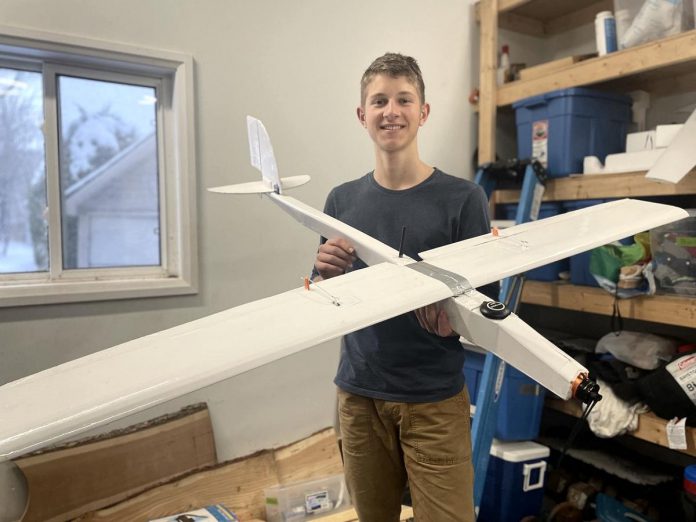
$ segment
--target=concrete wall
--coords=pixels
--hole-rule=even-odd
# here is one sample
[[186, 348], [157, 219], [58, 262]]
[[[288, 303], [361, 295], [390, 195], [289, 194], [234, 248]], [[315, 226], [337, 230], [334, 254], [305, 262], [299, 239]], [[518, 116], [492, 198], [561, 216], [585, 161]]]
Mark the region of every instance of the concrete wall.
[[[353, 1], [319, 0], [272, 1], [208, 0], [121, 0], [117, 2], [86, 0], [0, 0], [0, 20], [6, 25], [187, 53], [195, 59], [196, 123], [200, 292], [194, 296], [0, 309], [0, 384], [127, 340], [297, 286], [311, 267], [318, 238], [288, 219], [269, 203], [254, 197], [235, 199], [205, 193], [205, 187], [257, 179], [247, 157], [245, 114], [261, 117], [272, 137], [282, 175], [311, 174], [314, 182], [295, 191], [294, 196], [320, 209], [330, 188], [371, 170], [373, 158], [371, 143], [355, 116], [360, 75], [373, 58], [389, 50], [411, 54], [419, 60], [426, 80], [426, 94], [433, 108], [430, 120], [420, 133], [422, 159], [455, 175], [470, 178], [475, 122], [466, 102], [472, 81], [471, 52], [476, 53], [470, 2], [443, 0], [427, 4], [414, 0]], [[332, 381], [338, 357], [338, 343], [332, 341], [118, 422], [121, 426], [204, 399], [211, 407], [220, 458], [227, 459], [300, 438], [333, 423], [334, 388]]]

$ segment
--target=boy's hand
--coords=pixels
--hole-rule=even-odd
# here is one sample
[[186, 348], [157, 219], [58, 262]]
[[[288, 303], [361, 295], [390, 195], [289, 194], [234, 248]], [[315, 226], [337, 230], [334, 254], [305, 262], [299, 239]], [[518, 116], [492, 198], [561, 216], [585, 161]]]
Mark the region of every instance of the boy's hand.
[[452, 329], [447, 315], [445, 311], [438, 302], [415, 310], [416, 316], [421, 327], [430, 333], [443, 337], [458, 336], [459, 334]]
[[322, 279], [326, 279], [340, 275], [345, 273], [346, 269], [352, 267], [353, 262], [357, 259], [354, 254], [355, 250], [349, 242], [344, 239], [338, 238], [333, 238], [320, 245], [316, 258], [315, 267]]

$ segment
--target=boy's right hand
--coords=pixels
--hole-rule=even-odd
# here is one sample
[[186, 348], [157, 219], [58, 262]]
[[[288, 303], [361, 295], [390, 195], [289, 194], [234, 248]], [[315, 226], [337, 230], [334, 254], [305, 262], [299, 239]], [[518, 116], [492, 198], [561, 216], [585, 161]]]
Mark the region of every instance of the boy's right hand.
[[316, 258], [315, 267], [322, 279], [326, 279], [343, 274], [353, 263], [357, 258], [354, 254], [355, 250], [349, 242], [344, 239], [338, 238], [333, 238], [320, 245]]

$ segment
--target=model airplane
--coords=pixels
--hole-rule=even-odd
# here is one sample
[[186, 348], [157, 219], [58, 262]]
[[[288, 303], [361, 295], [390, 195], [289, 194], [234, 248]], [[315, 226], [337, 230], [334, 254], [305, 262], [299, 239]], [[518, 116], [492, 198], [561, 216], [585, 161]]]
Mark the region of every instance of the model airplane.
[[452, 324], [463, 337], [499, 356], [564, 399], [581, 395], [588, 371], [498, 303], [493, 303], [474, 288], [687, 216], [685, 211], [671, 206], [632, 200], [621, 200], [525, 224], [421, 253], [422, 262], [403, 257], [394, 249], [284, 194], [285, 189], [305, 183], [310, 177], [280, 178], [268, 135], [260, 121], [247, 118], [252, 164], [262, 172], [262, 181], [211, 189], [223, 193], [257, 193], [264, 194], [303, 224], [326, 237], [343, 236], [355, 246], [356, 252], [370, 267], [253, 302], [88, 355], [1, 386], [0, 397], [0, 462], [26, 453], [214, 383], [355, 330], [444, 299]]

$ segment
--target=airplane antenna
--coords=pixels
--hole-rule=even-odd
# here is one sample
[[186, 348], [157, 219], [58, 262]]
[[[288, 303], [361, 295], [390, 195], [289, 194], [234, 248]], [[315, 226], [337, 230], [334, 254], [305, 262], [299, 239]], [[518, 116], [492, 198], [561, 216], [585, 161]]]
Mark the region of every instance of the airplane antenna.
[[399, 258], [403, 258], [403, 251], [405, 236], [406, 230], [406, 226], [402, 226], [401, 239], [400, 238], [399, 252], [398, 256]]

